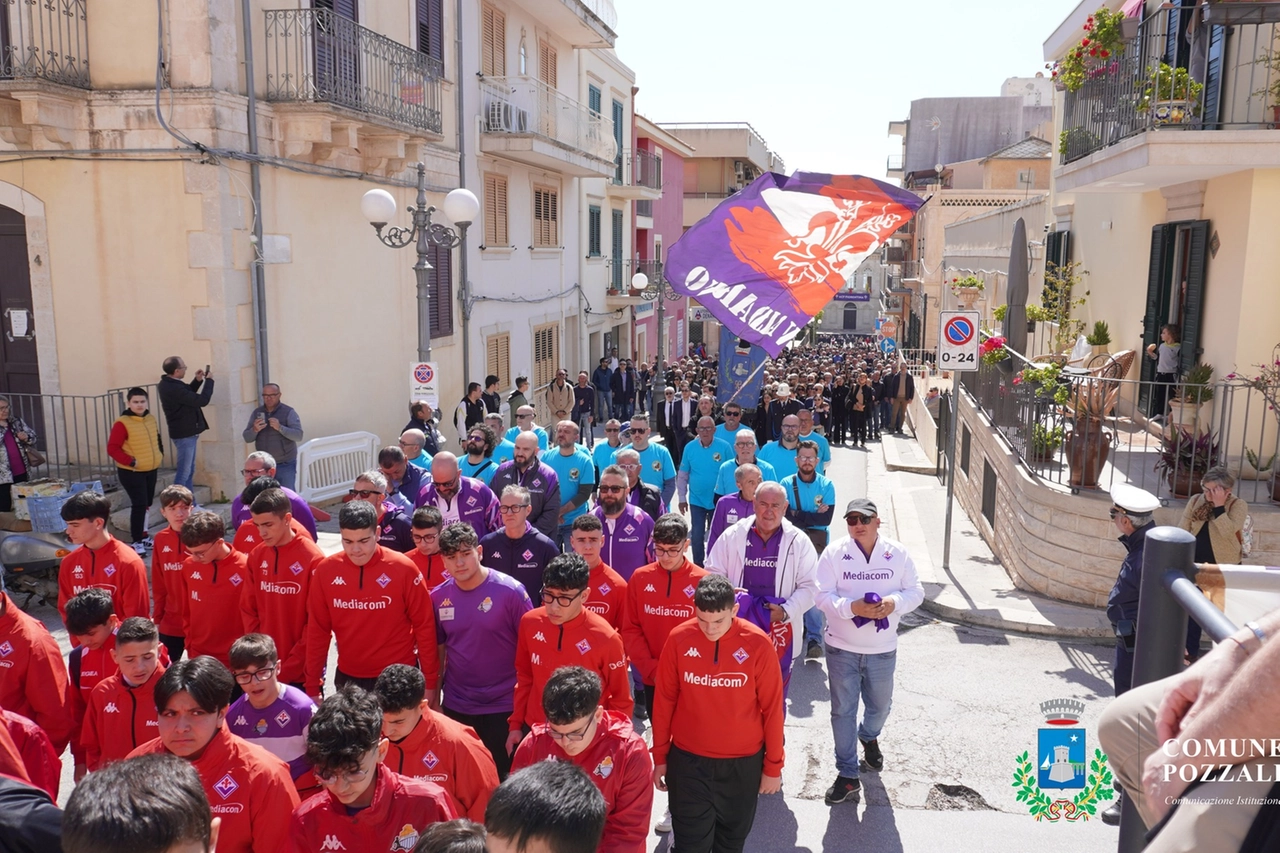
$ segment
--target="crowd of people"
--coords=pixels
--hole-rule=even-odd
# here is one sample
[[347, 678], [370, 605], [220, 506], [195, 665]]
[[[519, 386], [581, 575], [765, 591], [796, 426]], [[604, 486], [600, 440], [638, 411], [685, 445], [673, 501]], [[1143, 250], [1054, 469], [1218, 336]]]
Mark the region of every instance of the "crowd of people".
[[[767, 363], [754, 429], [739, 402], [716, 403], [714, 360], [682, 358], [660, 371], [619, 361], [606, 394], [583, 372], [574, 386], [562, 370], [545, 392], [546, 427], [522, 376], [505, 402], [493, 377], [471, 387], [455, 413], [457, 452], [442, 438], [431, 406], [415, 401], [405, 430], [353, 484], [336, 516], [341, 549], [327, 557], [317, 543], [316, 510], [291, 488], [300, 421], [269, 384], [245, 431], [244, 490], [232, 501], [231, 522], [196, 505], [189, 483], [174, 482], [158, 494], [164, 528], [131, 548], [108, 530], [111, 503], [95, 491], [75, 494], [61, 508], [73, 549], [60, 568], [58, 608], [75, 650], [65, 660], [45, 626], [0, 592], [0, 840], [33, 838], [30, 849], [163, 851], [508, 850], [541, 840], [548, 850], [643, 851], [656, 795], [666, 794], [667, 813], [655, 829], [672, 832], [679, 851], [743, 849], [759, 797], [781, 789], [785, 704], [793, 661], [805, 655], [828, 658], [837, 777], [825, 795], [829, 805], [858, 800], [861, 774], [884, 766], [879, 740], [891, 704], [898, 618], [924, 599], [913, 563], [901, 545], [880, 535], [878, 507], [864, 496], [846, 504], [834, 542], [835, 488], [826, 473], [839, 420], [880, 398], [844, 395], [883, 365], [869, 347], [824, 345]], [[122, 469], [147, 474], [160, 447], [145, 397], [131, 393], [111, 453]], [[173, 436], [174, 413], [197, 432], [212, 380], [205, 369], [186, 382], [183, 361], [168, 358], [160, 394]], [[63, 813], [57, 810], [62, 752], [70, 746], [76, 786]]]

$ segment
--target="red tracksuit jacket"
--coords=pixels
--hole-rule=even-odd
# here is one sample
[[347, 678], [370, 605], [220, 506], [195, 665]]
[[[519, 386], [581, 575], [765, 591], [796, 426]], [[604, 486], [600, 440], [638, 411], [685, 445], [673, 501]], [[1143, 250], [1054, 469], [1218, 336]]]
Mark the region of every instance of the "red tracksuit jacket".
[[[251, 517], [239, 525], [233, 538], [232, 545], [234, 550], [247, 554], [262, 544], [260, 533]], [[297, 520], [293, 519], [290, 526], [295, 535], [299, 535], [311, 541], [311, 533]]]
[[384, 764], [379, 764], [374, 797], [369, 807], [349, 817], [344, 806], [327, 792], [317, 793], [296, 809], [289, 825], [289, 852], [294, 853], [315, 853], [319, 851], [358, 851], [404, 853], [412, 851], [421, 833], [433, 823], [451, 820], [458, 816], [456, 807], [449, 794], [436, 784], [425, 780], [405, 777], [393, 772]]
[[558, 627], [551, 622], [544, 607], [538, 607], [524, 614], [520, 620], [516, 657], [516, 685], [513, 711], [509, 719], [509, 729], [513, 731], [545, 721], [541, 698], [546, 683], [558, 667], [575, 665], [584, 667], [599, 674], [603, 687], [601, 703], [606, 709], [618, 711], [630, 717], [634, 706], [621, 636], [603, 618], [585, 610], [577, 617]]
[[67, 671], [63, 662], [59, 646], [42, 623], [22, 611], [15, 602], [4, 593], [0, 593], [4, 601], [4, 613], [0, 617], [0, 707], [31, 719], [45, 731], [59, 754], [66, 748], [74, 727]]
[[6, 730], [12, 739], [31, 783], [48, 794], [56, 804], [63, 768], [59, 754], [55, 750], [47, 734], [33, 720], [8, 710], [0, 709], [0, 727]]
[[439, 664], [433, 608], [423, 576], [407, 556], [381, 546], [366, 566], [357, 567], [341, 552], [321, 560], [313, 571], [308, 601], [308, 620], [304, 687], [309, 695], [318, 695], [332, 635], [338, 642], [338, 669], [347, 675], [359, 678], [376, 678], [386, 666], [396, 663], [421, 666], [428, 690], [439, 687]]
[[725, 635], [715, 642], [708, 640], [694, 619], [671, 631], [659, 662], [653, 711], [653, 757], [655, 764], [664, 765], [672, 742], [683, 751], [710, 758], [735, 758], [753, 755], [764, 747], [764, 774], [780, 776], [784, 758], [782, 677], [773, 643], [759, 628], [737, 617]]
[[118, 673], [100, 683], [91, 693], [80, 739], [88, 771], [94, 771], [110, 763], [124, 758], [141, 745], [158, 737], [157, 712], [154, 699], [154, 688], [167, 666], [160, 663], [149, 680], [137, 687], [130, 687]]
[[270, 635], [275, 642], [279, 658], [279, 678], [282, 682], [296, 684], [303, 682], [308, 596], [312, 571], [325, 555], [307, 535], [296, 535], [291, 542], [280, 548], [262, 544], [252, 550], [246, 559], [251, 581], [244, 585], [241, 602], [245, 633], [260, 632]]
[[673, 572], [668, 572], [655, 563], [638, 568], [628, 582], [626, 604], [623, 615], [621, 631], [629, 657], [640, 673], [644, 684], [652, 686], [655, 682], [657, 664], [668, 635], [677, 626], [694, 617], [693, 595], [700, 579], [708, 573], [687, 559], [685, 564]]
[[[231, 734], [223, 724], [199, 758], [192, 763], [200, 777], [214, 816], [222, 818], [218, 846], [219, 853], [280, 853], [287, 840], [290, 816], [300, 803], [287, 764], [264, 749]], [[127, 757], [166, 752], [163, 745], [158, 737], [134, 750]]]
[[444, 568], [443, 559], [440, 554], [424, 555], [416, 549], [405, 554], [415, 565], [423, 576], [428, 592], [451, 578], [451, 574]]
[[598, 853], [644, 853], [647, 845], [654, 790], [652, 782], [653, 765], [643, 738], [634, 732], [628, 715], [605, 710], [591, 745], [577, 756], [570, 757], [548, 734], [547, 724], [537, 724], [516, 750], [512, 764], [512, 772], [549, 758], [572, 762], [586, 772], [605, 797], [607, 809], [606, 822]]
[[227, 557], [204, 564], [189, 556], [184, 563], [182, 572], [186, 589], [183, 612], [187, 656], [192, 659], [201, 655], [213, 656], [230, 669], [229, 650], [234, 641], [245, 633], [240, 604], [243, 588], [250, 581], [245, 554], [232, 550]]
[[396, 773], [407, 777], [424, 779], [437, 784], [453, 797], [458, 806], [459, 815], [482, 824], [489, 797], [499, 783], [496, 767], [489, 752], [473, 729], [434, 711], [427, 710], [413, 731], [399, 742], [390, 742], [384, 764]]
[[180, 540], [179, 534], [169, 526], [155, 534], [152, 556], [151, 579], [152, 594], [154, 602], [153, 619], [160, 633], [167, 636], [183, 637], [182, 608], [186, 593], [182, 572], [183, 563], [190, 554]]
[[112, 594], [115, 614], [121, 621], [132, 616], [148, 616], [151, 612], [145, 565], [133, 548], [110, 536], [107, 544], [96, 551], [83, 546], [76, 548], [62, 560], [59, 572], [59, 587], [58, 610], [65, 623], [65, 603], [74, 595], [90, 587], [104, 588]]
[[[69, 690], [70, 706], [74, 725], [71, 746], [74, 761], [78, 764], [85, 762], [85, 753], [82, 741], [82, 726], [92, 692], [98, 684], [119, 672], [119, 668], [111, 655], [111, 650], [115, 648], [116, 638], [114, 631], [99, 649], [92, 650], [84, 646], [75, 647], [68, 656]], [[79, 664], [78, 679], [75, 667], [77, 657]]]
[[620, 629], [623, 611], [625, 606], [627, 582], [617, 573], [605, 563], [601, 563], [591, 570], [589, 582], [590, 594], [585, 606], [587, 610], [601, 616], [616, 629]]

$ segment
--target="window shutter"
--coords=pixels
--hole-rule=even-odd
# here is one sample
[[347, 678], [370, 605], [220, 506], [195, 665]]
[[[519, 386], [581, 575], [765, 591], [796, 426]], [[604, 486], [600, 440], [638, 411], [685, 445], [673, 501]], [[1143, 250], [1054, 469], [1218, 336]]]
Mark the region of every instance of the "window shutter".
[[623, 212], [618, 209], [612, 209], [612, 245], [613, 285], [615, 290], [629, 289], [629, 282], [624, 282], [625, 271], [623, 260], [623, 249], [624, 245], [623, 234]]
[[507, 180], [502, 175], [486, 174], [484, 178], [484, 186], [485, 246], [510, 246], [508, 229]]
[[1187, 280], [1181, 308], [1181, 333], [1180, 366], [1183, 376], [1198, 361], [1202, 351], [1199, 340], [1201, 335], [1208, 256], [1207, 250], [1209, 222], [1202, 219], [1191, 224], [1187, 236]]
[[358, 21], [356, 0], [313, 0], [313, 8], [320, 9], [330, 10], [341, 16], [353, 21]]
[[624, 184], [624, 149], [623, 124], [625, 108], [621, 102], [613, 99], [612, 104], [613, 133], [616, 146], [615, 169], [615, 183]]
[[588, 253], [589, 257], [600, 257], [602, 247], [602, 208], [597, 205], [590, 205], [589, 210], [589, 222]]
[[1212, 25], [1210, 30], [1204, 86], [1202, 97], [1201, 121], [1203, 129], [1218, 129], [1218, 125], [1222, 96], [1224, 51], [1226, 26]]
[[428, 272], [430, 288], [429, 303], [429, 323], [432, 337], [449, 337], [453, 333], [452, 249], [432, 244], [429, 260], [433, 268]]
[[509, 333], [503, 333], [491, 335], [486, 339], [486, 374], [497, 375], [500, 389], [509, 387], [511, 382], [510, 371], [510, 338]]
[[602, 93], [600, 89], [594, 85], [589, 85], [588, 95], [589, 93], [589, 108], [594, 114], [599, 115], [602, 107]]
[[484, 76], [494, 76], [501, 77], [506, 75], [505, 62], [505, 15], [494, 7], [484, 4], [481, 11], [481, 71]]
[[558, 227], [558, 193], [554, 190], [543, 188], [534, 188], [534, 221], [533, 242], [535, 247], [550, 248], [559, 246]]
[[554, 47], [544, 40], [539, 41], [539, 66], [538, 71], [539, 79], [553, 89], [558, 88], [557, 60], [558, 56]]
[[417, 36], [417, 51], [443, 61], [443, 0], [416, 0]]
[[1160, 340], [1159, 334], [1165, 315], [1162, 309], [1163, 295], [1175, 228], [1167, 224], [1153, 226], [1151, 242], [1146, 303], [1143, 325], [1143, 353], [1140, 358], [1142, 364], [1140, 377], [1142, 381], [1139, 391], [1139, 409], [1147, 411], [1151, 401], [1151, 387], [1148, 383], [1154, 381], [1156, 361], [1144, 356], [1146, 347], [1151, 344], [1158, 344]]

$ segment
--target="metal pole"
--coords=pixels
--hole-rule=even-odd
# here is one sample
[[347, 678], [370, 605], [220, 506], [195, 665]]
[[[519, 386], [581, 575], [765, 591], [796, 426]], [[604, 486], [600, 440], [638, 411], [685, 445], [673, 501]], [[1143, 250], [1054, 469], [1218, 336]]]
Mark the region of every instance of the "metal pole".
[[268, 342], [265, 290], [265, 274], [263, 256], [263, 234], [260, 165], [257, 156], [259, 152], [257, 126], [252, 17], [250, 0], [242, 0], [241, 6], [244, 37], [246, 93], [247, 97], [247, 144], [249, 155], [250, 187], [253, 221], [253, 257], [250, 268], [251, 278], [251, 304], [254, 320], [254, 333], [257, 388], [261, 388], [269, 379]]
[[[459, 153], [459, 188], [466, 188], [466, 162], [464, 96], [465, 87], [462, 83], [463, 51], [463, 41], [462, 18], [463, 0], [457, 0], [455, 12], [455, 60], [457, 64], [456, 106], [457, 124], [457, 149]], [[457, 223], [460, 235], [460, 277], [459, 298], [462, 324], [463, 388], [467, 385], [470, 367], [470, 347], [469, 324], [471, 306], [468, 276], [468, 264], [466, 236], [469, 223]]]
[[947, 494], [944, 527], [944, 538], [942, 564], [944, 570], [949, 569], [954, 493], [957, 422], [959, 418], [958, 405], [959, 396], [954, 386], [950, 394], [951, 399], [950, 408], [947, 456]]
[[420, 162], [416, 166], [418, 176], [416, 206], [413, 212], [413, 221], [417, 239], [416, 244], [417, 260], [414, 267], [417, 285], [418, 317], [418, 361], [429, 361], [431, 357], [431, 340], [428, 272], [432, 269], [428, 259], [430, 243], [428, 238], [429, 216], [427, 211], [425, 165]]
[[664, 358], [665, 346], [665, 292], [666, 286], [661, 276], [661, 272], [657, 274], [658, 294], [657, 316], [658, 322], [658, 359], [659, 371]]

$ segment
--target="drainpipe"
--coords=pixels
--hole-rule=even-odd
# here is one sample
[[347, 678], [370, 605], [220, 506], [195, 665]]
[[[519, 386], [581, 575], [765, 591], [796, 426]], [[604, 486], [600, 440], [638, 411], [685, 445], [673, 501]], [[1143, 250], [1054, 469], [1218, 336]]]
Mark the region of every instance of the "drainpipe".
[[[463, 0], [457, 0], [455, 15], [455, 49], [457, 68], [456, 78], [457, 144], [459, 155], [459, 189], [466, 186], [465, 128], [466, 120], [464, 110], [463, 47], [462, 14]], [[465, 228], [461, 229], [459, 302], [461, 307], [463, 368], [462, 380], [464, 390], [469, 380], [470, 360], [470, 292], [468, 277], [468, 247]]]
[[241, 0], [242, 22], [244, 36], [245, 72], [247, 99], [247, 126], [251, 200], [253, 220], [253, 259], [250, 267], [257, 389], [260, 390], [269, 377], [268, 346], [263, 251], [262, 197], [257, 126], [251, 4], [251, 0]]

